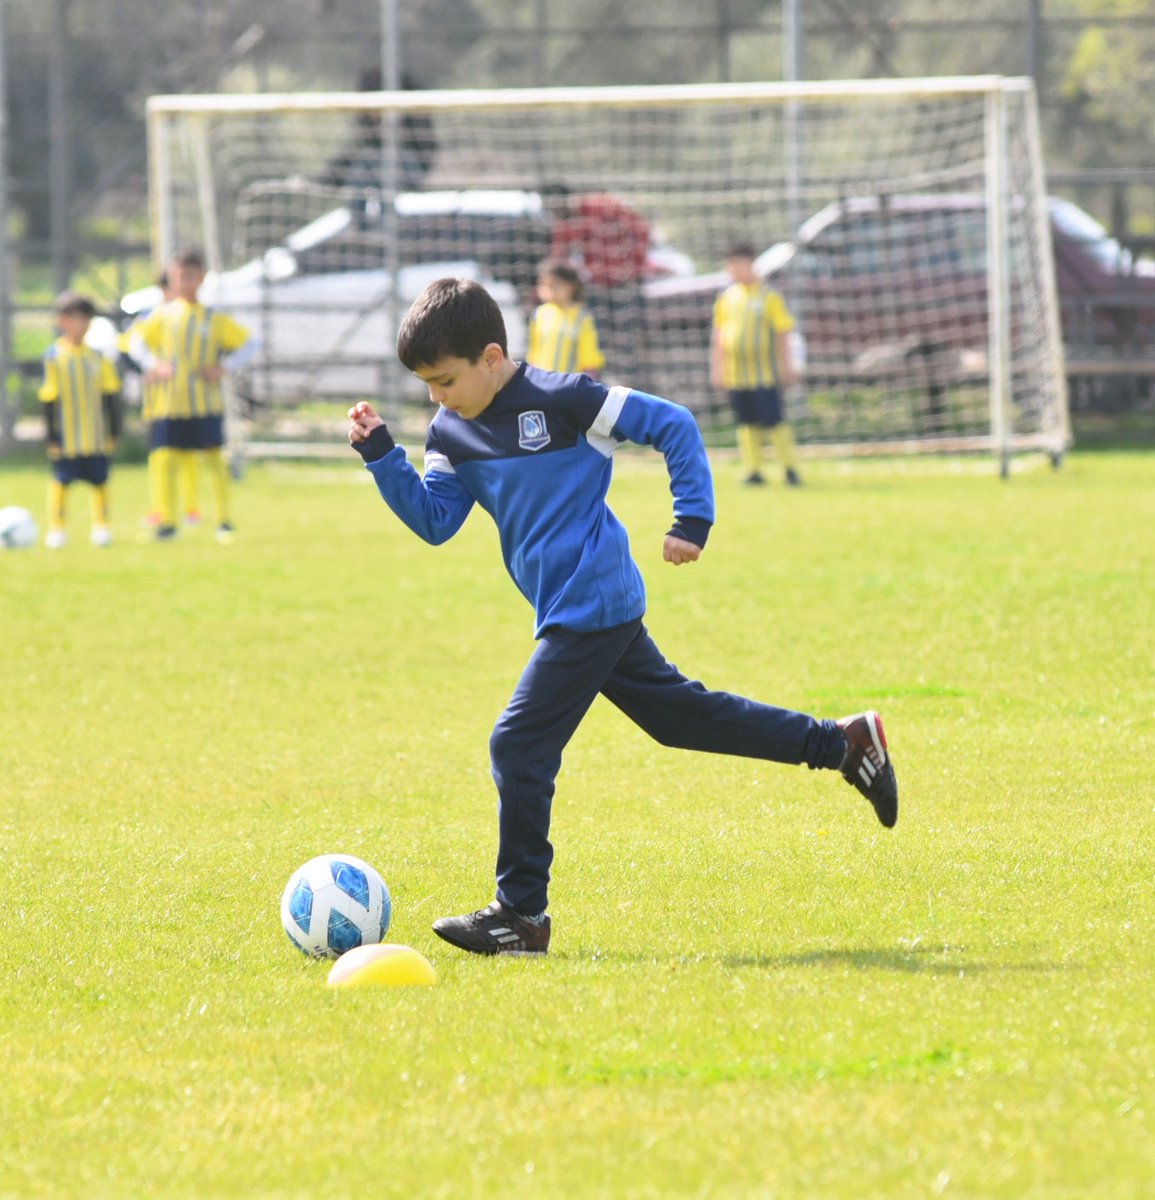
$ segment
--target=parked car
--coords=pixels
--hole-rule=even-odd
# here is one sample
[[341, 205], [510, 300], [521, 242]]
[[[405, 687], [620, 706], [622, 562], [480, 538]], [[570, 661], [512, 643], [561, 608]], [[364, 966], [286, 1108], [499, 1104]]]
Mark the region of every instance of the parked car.
[[[548, 254], [552, 236], [550, 221], [539, 193], [512, 189], [473, 189], [457, 191], [404, 192], [395, 196], [392, 231], [396, 238], [394, 250], [399, 268], [442, 262], [475, 261], [487, 277], [508, 283], [523, 292], [535, 284], [538, 263]], [[365, 262], [386, 262], [386, 226], [378, 201], [370, 197], [355, 204], [341, 205], [285, 239], [284, 245], [294, 244], [301, 275], [313, 275], [364, 269]]]
[[[407, 395], [422, 390], [394, 366], [395, 316], [400, 316], [429, 282], [446, 275], [470, 278], [482, 283], [502, 307], [511, 353], [523, 354], [527, 344], [527, 325], [518, 291], [510, 280], [492, 276], [476, 258], [439, 258], [407, 264], [409, 239], [402, 235], [397, 294], [392, 296], [391, 276], [384, 266], [365, 266], [385, 251], [379, 234], [368, 250], [358, 214], [343, 206], [312, 221], [254, 259], [230, 271], [208, 274], [200, 292], [203, 303], [226, 310], [261, 340], [260, 354], [247, 368], [237, 386], [245, 397], [265, 404], [312, 398], [382, 395], [391, 386], [403, 386]], [[152, 287], [125, 295], [120, 305], [126, 323], [160, 303], [160, 288]], [[473, 247], [489, 253], [497, 244], [497, 238]], [[449, 248], [434, 235], [433, 249]], [[467, 221], [462, 229], [478, 229]]]
[[[391, 308], [401, 314], [431, 280], [451, 274], [478, 280], [493, 294], [504, 314], [511, 354], [519, 358], [527, 349], [527, 319], [539, 264], [548, 254], [552, 236], [550, 219], [539, 193], [506, 188], [402, 193], [395, 198], [393, 255], [398, 272], [397, 296], [392, 297], [384, 222], [375, 201], [340, 205], [295, 230], [240, 267], [207, 277], [201, 292], [204, 303], [225, 309], [261, 339], [262, 350], [239, 384], [243, 393], [258, 401], [275, 402], [299, 398], [378, 395], [398, 378], [393, 363], [394, 332]], [[650, 279], [693, 274], [692, 261], [659, 238], [651, 246], [648, 269]], [[123, 297], [121, 308], [127, 321], [159, 303], [159, 289], [151, 287]], [[407, 395], [422, 390], [404, 376]]]
[[[915, 368], [940, 386], [986, 373], [988, 339], [985, 201], [979, 194], [920, 193], [853, 197], [831, 203], [802, 223], [797, 240], [772, 245], [755, 262], [757, 272], [785, 294], [805, 339], [808, 374], [812, 377], [871, 379]], [[1155, 345], [1155, 264], [1132, 258], [1095, 220], [1069, 201], [1053, 198], [1048, 203], [1064, 341], [1070, 358], [1151, 353]], [[693, 278], [656, 281], [646, 286], [648, 339], [654, 370], [661, 372], [663, 360], [681, 361], [684, 373], [700, 362], [697, 376], [682, 376], [682, 389], [704, 390], [713, 300], [729, 279], [723, 271]], [[1022, 277], [1022, 264], [1012, 260], [1011, 277]], [[1026, 251], [1012, 245], [1012, 259]], [[666, 385], [676, 395], [677, 380]]]

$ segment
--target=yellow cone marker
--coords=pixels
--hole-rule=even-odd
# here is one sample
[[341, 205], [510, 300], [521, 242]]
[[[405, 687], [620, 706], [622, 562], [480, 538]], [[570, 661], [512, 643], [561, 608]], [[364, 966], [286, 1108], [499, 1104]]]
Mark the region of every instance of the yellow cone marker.
[[431, 963], [421, 954], [408, 946], [396, 944], [372, 944], [357, 947], [343, 954], [334, 964], [329, 973], [327, 986], [339, 988], [422, 986], [434, 985], [438, 979]]

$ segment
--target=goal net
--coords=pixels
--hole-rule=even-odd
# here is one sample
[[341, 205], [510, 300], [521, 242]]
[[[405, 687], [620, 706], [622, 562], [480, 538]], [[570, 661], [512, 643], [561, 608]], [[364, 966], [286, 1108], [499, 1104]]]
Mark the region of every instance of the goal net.
[[815, 454], [987, 450], [1002, 456], [1032, 448], [1059, 456], [1069, 440], [1064, 368], [1034, 92], [1029, 80], [977, 77], [927, 80], [489, 91], [152, 97], [148, 106], [153, 237], [158, 261], [183, 244], [203, 247], [211, 269], [205, 301], [228, 310], [260, 338], [262, 350], [239, 380], [235, 432], [245, 429], [268, 451], [315, 415], [361, 396], [374, 398], [398, 422], [417, 427], [428, 417], [427, 405], [393, 360], [394, 330], [403, 311], [428, 281], [446, 275], [469, 275], [489, 286], [505, 314], [512, 355], [524, 355], [538, 265], [552, 253], [568, 256], [583, 276], [607, 359], [602, 377], [677, 400], [694, 410], [707, 434], [723, 434], [732, 421], [727, 396], [710, 385], [711, 317], [728, 249], [741, 242], [755, 247], [757, 272], [783, 296], [798, 325], [793, 345], [806, 373], [786, 399], [798, 438]]

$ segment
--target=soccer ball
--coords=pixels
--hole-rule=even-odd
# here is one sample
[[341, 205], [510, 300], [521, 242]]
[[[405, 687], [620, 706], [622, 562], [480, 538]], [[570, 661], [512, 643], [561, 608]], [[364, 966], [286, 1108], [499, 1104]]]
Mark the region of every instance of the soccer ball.
[[7, 549], [29, 548], [36, 544], [38, 537], [38, 529], [35, 519], [28, 510], [17, 506], [8, 506], [0, 509], [0, 547]]
[[335, 959], [354, 947], [382, 942], [391, 920], [391, 900], [387, 887], [376, 870], [358, 857], [342, 854], [324, 854], [309, 860], [290, 877], [281, 898], [281, 919], [289, 939], [305, 954], [318, 959]]

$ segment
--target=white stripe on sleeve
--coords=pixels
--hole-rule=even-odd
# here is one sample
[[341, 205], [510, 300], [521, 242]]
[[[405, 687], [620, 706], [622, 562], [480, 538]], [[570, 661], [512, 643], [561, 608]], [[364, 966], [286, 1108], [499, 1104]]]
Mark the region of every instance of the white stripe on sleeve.
[[610, 388], [603, 406], [587, 432], [587, 442], [605, 457], [609, 458], [620, 443], [611, 434], [629, 393], [629, 389], [621, 386], [615, 386]]
[[427, 451], [424, 457], [424, 468], [426, 473], [433, 471], [445, 474], [456, 474], [453, 467], [445, 454], [434, 451]]

